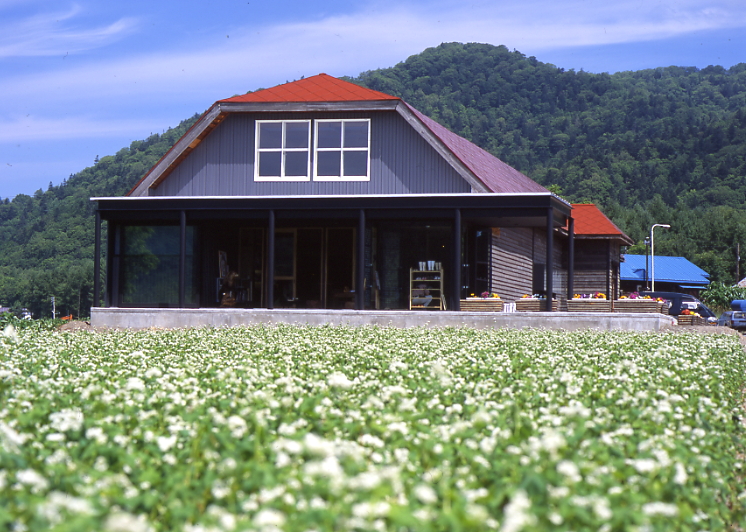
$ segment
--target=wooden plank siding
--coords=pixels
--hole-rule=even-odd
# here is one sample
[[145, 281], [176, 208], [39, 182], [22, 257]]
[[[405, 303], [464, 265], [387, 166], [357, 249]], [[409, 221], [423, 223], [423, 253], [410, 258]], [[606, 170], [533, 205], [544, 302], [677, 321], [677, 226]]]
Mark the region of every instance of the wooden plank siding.
[[493, 229], [492, 238], [492, 251], [491, 255], [492, 269], [492, 286], [491, 291], [498, 293], [504, 300], [511, 301], [519, 298], [524, 294], [531, 292], [534, 246], [534, 231], [530, 228], [499, 228]]
[[[379, 112], [231, 114], [185, 158], [181, 163], [151, 194], [161, 196], [253, 196], [276, 195], [344, 195], [442, 193], [470, 193], [472, 188], [396, 111], [377, 111]], [[254, 182], [254, 157], [255, 119], [325, 119], [371, 118], [370, 181], [360, 182]]]
[[[512, 301], [520, 298], [525, 294], [531, 294], [533, 290], [532, 277], [534, 264], [546, 265], [546, 231], [542, 228], [493, 228], [491, 257], [492, 267], [492, 291], [497, 292], [503, 300]], [[553, 251], [553, 289], [560, 303], [560, 309], [566, 308], [567, 271], [563, 264], [563, 250], [567, 240], [555, 236]]]
[[[620, 243], [616, 241], [602, 240], [597, 239], [589, 240], [577, 239], [575, 245], [575, 261], [574, 292], [578, 294], [588, 294], [596, 292], [607, 293], [607, 281], [611, 294], [606, 294], [608, 298], [616, 299], [621, 295], [620, 288], [619, 269]], [[609, 260], [607, 260], [607, 247], [610, 241]]]

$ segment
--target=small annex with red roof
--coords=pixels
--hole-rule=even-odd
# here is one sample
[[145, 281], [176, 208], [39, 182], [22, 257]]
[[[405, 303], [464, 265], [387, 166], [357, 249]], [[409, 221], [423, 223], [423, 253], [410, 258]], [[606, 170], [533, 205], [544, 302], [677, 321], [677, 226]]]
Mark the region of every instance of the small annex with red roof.
[[601, 292], [614, 299], [618, 298], [621, 294], [620, 263], [623, 247], [633, 244], [633, 240], [622, 231], [594, 204], [572, 204], [572, 214], [574, 239], [573, 250], [574, 292], [584, 294]]
[[[107, 220], [109, 249], [106, 258], [105, 307], [208, 307], [229, 306], [250, 308], [459, 309], [461, 300], [472, 293], [495, 292], [510, 300], [526, 293], [550, 293], [563, 300], [574, 281], [566, 257], [574, 235], [566, 228], [577, 212], [577, 227], [592, 215], [585, 206], [576, 208], [514, 168], [415, 109], [401, 99], [323, 73], [289, 83], [216, 101], [123, 198], [93, 198], [97, 205], [97, 235]], [[413, 281], [429, 283], [433, 304], [413, 305]]]

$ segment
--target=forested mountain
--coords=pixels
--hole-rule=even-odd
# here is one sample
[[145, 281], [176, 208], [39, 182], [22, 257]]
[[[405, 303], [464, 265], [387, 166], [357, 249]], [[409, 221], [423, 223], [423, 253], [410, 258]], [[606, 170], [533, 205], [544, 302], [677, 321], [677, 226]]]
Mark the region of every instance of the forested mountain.
[[[565, 70], [501, 46], [449, 43], [424, 51], [391, 68], [365, 72], [350, 81], [404, 98], [407, 102], [573, 202], [595, 202], [637, 243], [629, 252], [645, 253], [642, 241], [653, 223], [669, 223], [673, 228], [656, 233], [656, 254], [683, 255], [713, 275], [712, 279], [731, 283], [737, 279], [736, 246], [746, 238], [746, 64], [725, 68], [668, 67], [609, 75]], [[136, 143], [74, 175], [63, 184], [0, 204], [0, 305], [26, 306], [36, 314], [50, 315], [49, 296], [56, 295], [60, 312], [86, 315], [91, 304], [93, 253], [93, 209], [88, 197], [124, 194], [195, 120], [195, 116], [166, 133]]]
[[[366, 72], [351, 81], [401, 97], [421, 111], [573, 202], [594, 202], [637, 242], [642, 242], [653, 223], [669, 223], [673, 228], [656, 233], [656, 251], [662, 254], [684, 256], [710, 273], [715, 281], [734, 282], [737, 271], [736, 244], [746, 242], [746, 63], [727, 69], [714, 65], [703, 69], [675, 66], [612, 74], [596, 74], [559, 68], [498, 45], [447, 43], [412, 57], [392, 68]], [[644, 244], [633, 246], [629, 252], [645, 253]]]

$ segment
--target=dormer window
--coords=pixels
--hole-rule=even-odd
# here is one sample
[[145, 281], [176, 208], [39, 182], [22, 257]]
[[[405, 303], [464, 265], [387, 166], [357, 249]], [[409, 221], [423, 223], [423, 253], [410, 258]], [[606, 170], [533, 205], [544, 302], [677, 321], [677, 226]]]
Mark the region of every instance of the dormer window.
[[315, 148], [314, 181], [368, 181], [370, 177], [369, 151], [370, 141], [370, 119], [350, 119], [346, 120], [315, 120]]
[[258, 120], [256, 124], [256, 134], [255, 181], [308, 181], [310, 177], [310, 144], [311, 120]]

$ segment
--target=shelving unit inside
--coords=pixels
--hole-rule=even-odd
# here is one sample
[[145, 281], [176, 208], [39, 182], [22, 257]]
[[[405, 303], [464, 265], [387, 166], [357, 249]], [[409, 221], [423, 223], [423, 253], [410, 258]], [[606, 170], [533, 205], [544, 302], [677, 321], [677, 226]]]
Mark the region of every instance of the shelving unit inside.
[[[416, 310], [420, 309], [429, 310], [446, 310], [446, 305], [444, 296], [443, 269], [433, 270], [417, 270], [410, 267], [409, 306], [409, 310]], [[425, 304], [426, 295], [432, 296], [431, 300]]]

